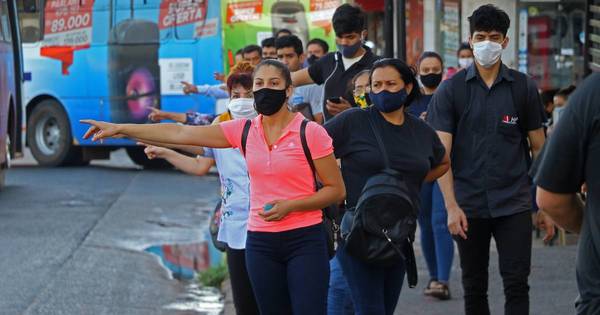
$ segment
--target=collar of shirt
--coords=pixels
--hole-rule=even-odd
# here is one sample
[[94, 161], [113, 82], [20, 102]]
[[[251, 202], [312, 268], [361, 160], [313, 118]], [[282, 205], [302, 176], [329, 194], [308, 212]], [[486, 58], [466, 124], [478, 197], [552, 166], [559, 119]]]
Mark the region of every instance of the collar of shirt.
[[[492, 87], [496, 85], [503, 79], [509, 82], [515, 81], [514, 80], [514, 78], [509, 70], [507, 66], [502, 63], [501, 63], [500, 67], [499, 72]], [[474, 63], [466, 70], [467, 71], [465, 79], [467, 82], [471, 80], [476, 78], [483, 82], [483, 81], [480, 76]]]
[[262, 123], [263, 115], [260, 115], [255, 118], [256, 123], [252, 124], [254, 128], [256, 128], [261, 136], [266, 146], [276, 148], [274, 147], [291, 133], [299, 133], [300, 125], [304, 118], [304, 116], [300, 113], [296, 113], [295, 116], [289, 124], [283, 129], [280, 137], [274, 143], [269, 146], [266, 139]]

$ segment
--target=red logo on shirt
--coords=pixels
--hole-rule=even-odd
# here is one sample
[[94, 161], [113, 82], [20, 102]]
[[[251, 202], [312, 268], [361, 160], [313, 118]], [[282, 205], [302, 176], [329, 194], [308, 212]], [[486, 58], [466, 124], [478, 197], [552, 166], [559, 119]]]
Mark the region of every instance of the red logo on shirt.
[[512, 125], [516, 125], [518, 122], [519, 118], [514, 116], [506, 115], [504, 115], [502, 119], [502, 123]]

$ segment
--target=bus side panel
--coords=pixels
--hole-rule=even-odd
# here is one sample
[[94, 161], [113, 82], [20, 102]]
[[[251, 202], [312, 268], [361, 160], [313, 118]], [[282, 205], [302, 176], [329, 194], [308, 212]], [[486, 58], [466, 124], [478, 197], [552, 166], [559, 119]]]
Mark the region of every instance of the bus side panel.
[[[207, 113], [214, 113], [214, 99], [203, 96], [186, 96], [182, 93], [180, 81], [189, 81], [198, 84], [217, 84], [213, 77], [213, 72], [222, 72], [222, 39], [219, 31], [220, 23], [219, 19], [220, 7], [219, 1], [207, 1], [206, 17], [201, 21], [174, 23], [168, 24], [169, 13], [172, 18], [176, 12], [168, 11], [164, 3], [175, 1], [165, 0], [136, 0], [132, 9], [129, 1], [116, 0], [116, 4], [110, 12], [110, 7], [100, 5], [101, 1], [97, 1], [93, 12], [92, 37], [90, 46], [75, 49], [72, 53], [72, 64], [66, 63], [59, 57], [42, 56], [43, 41], [33, 44], [24, 44], [24, 71], [32, 76], [24, 85], [24, 99], [26, 105], [41, 94], [55, 97], [64, 108], [69, 118], [74, 141], [84, 145], [99, 145], [81, 138], [85, 129], [78, 121], [83, 118], [122, 122], [132, 118], [114, 115], [133, 101], [143, 100], [146, 95], [138, 89], [130, 93], [128, 89], [135, 71], [124, 72], [122, 77], [113, 74], [137, 62], [139, 49], [133, 49], [128, 56], [128, 47], [150, 44], [159, 44], [156, 60], [149, 63], [160, 66], [151, 71], [155, 85], [160, 85], [160, 99], [149, 107], [161, 107], [165, 110], [181, 112], [196, 111]], [[115, 27], [149, 25], [154, 23], [160, 28], [157, 40], [126, 35], [126, 31], [115, 32]], [[132, 141], [120, 139], [105, 141], [103, 145], [132, 145]], [[149, 109], [146, 104], [144, 115], [139, 115], [134, 122], [145, 122]]]

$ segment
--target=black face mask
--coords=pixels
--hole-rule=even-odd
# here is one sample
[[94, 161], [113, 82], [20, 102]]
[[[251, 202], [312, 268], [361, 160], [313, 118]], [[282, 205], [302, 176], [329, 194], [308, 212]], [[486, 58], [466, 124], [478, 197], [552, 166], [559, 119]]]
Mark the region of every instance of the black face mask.
[[430, 88], [434, 88], [438, 86], [440, 83], [442, 79], [442, 73], [437, 74], [433, 73], [429, 74], [420, 76], [421, 83], [426, 87]]
[[286, 93], [286, 89], [280, 90], [273, 89], [267, 88], [263, 88], [253, 92], [255, 102], [254, 106], [257, 112], [260, 114], [267, 116], [273, 115], [279, 111], [285, 102], [287, 98]]

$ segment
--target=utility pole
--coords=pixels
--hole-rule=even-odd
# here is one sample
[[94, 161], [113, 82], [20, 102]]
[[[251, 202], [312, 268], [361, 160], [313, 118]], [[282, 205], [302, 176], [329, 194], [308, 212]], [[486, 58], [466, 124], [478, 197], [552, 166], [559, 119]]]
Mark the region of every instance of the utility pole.
[[385, 39], [384, 55], [389, 58], [394, 57], [404, 60], [406, 59], [406, 5], [405, 0], [385, 0], [384, 5], [384, 41]]

